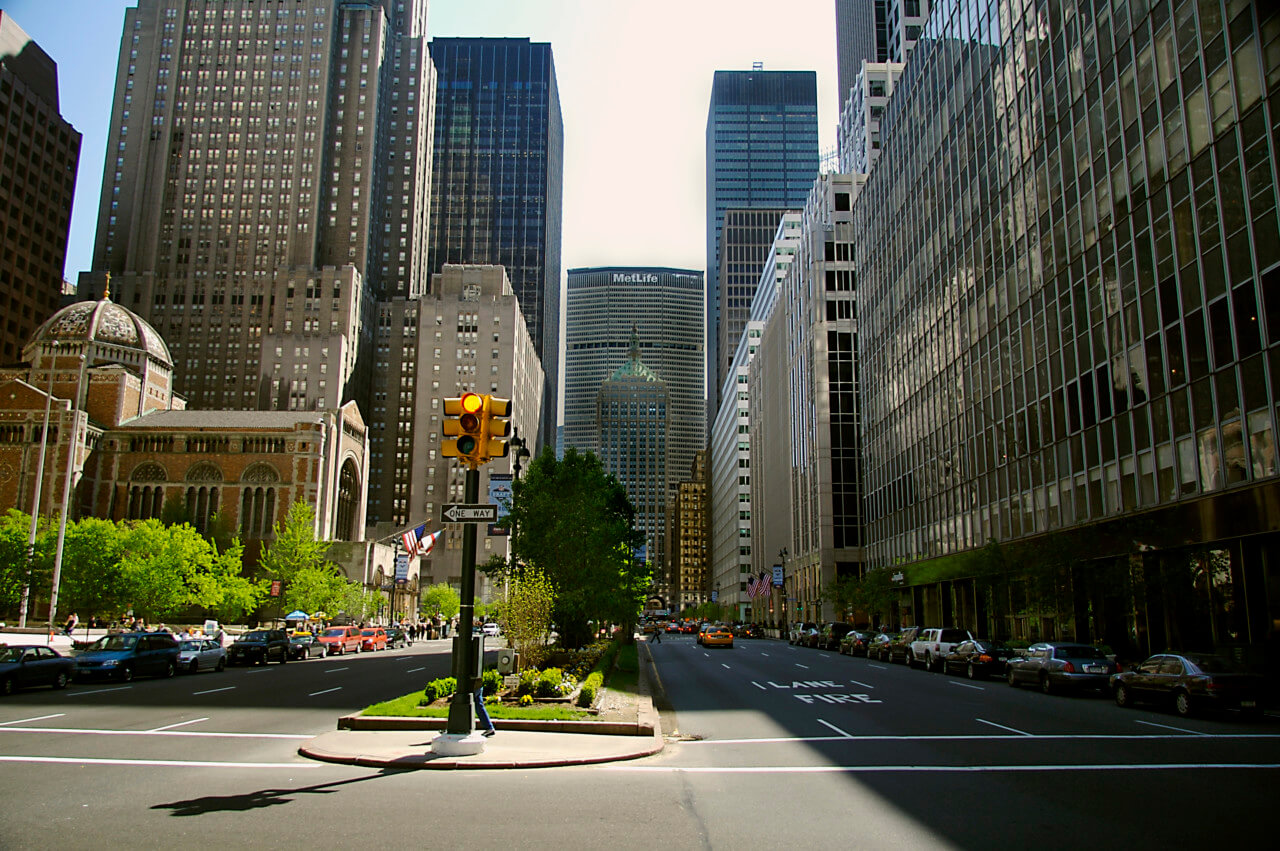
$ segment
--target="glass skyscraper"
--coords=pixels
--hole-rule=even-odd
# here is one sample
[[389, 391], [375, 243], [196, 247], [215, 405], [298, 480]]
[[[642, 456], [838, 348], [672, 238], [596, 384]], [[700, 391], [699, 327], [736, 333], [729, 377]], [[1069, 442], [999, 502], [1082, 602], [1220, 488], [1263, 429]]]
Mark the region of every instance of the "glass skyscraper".
[[1277, 217], [1276, 170], [1280, 129], [1280, 18], [1274, 5], [1235, 0], [1035, 3], [962, 1], [936, 5], [884, 116], [884, 147], [854, 210], [869, 562], [900, 574], [905, 588], [896, 615], [904, 622], [965, 625], [1000, 637], [1101, 640], [1126, 655], [1177, 647], [1264, 645], [1275, 641], [1280, 615], [1280, 497], [1275, 438], [1280, 386], [1280, 221]]
[[[813, 71], [765, 71], [758, 68], [750, 71], [715, 71], [706, 133], [706, 226], [707, 276], [706, 299], [707, 341], [707, 390], [710, 412], [717, 410], [717, 395], [722, 380], [719, 348], [721, 305], [727, 295], [718, 274], [722, 267], [720, 237], [727, 209], [802, 209], [819, 169], [816, 75]], [[762, 259], [771, 247], [774, 228], [766, 228], [759, 254]], [[754, 284], [760, 269], [745, 278]], [[751, 294], [746, 292], [744, 306], [749, 306]]]
[[551, 45], [522, 38], [436, 38], [429, 45], [437, 73], [434, 164], [430, 225], [429, 267], [436, 273], [446, 264], [502, 264], [518, 298], [546, 376], [540, 444], [554, 446], [559, 375], [559, 335], [563, 160], [563, 127]]

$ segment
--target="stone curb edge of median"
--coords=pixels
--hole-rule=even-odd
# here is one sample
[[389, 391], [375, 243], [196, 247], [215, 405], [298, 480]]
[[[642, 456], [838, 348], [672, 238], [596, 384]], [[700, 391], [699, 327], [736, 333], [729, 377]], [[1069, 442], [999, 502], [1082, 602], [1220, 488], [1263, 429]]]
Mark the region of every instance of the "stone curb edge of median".
[[[637, 722], [598, 721], [546, 721], [522, 719], [493, 719], [497, 729], [531, 732], [573, 733], [624, 736], [654, 736], [659, 726], [658, 716], [650, 696], [641, 695], [637, 697], [639, 704], [639, 716]], [[447, 718], [433, 718], [389, 716], [366, 716], [356, 713], [339, 717], [336, 727], [341, 730], [388, 731], [436, 730], [446, 728]]]
[[360, 754], [340, 754], [304, 745], [298, 749], [299, 755], [319, 761], [373, 768], [392, 769], [409, 769], [458, 770], [536, 768], [562, 767], [597, 764], [642, 758], [657, 753], [663, 749], [665, 743], [661, 736], [653, 736], [651, 745], [624, 753], [593, 757], [557, 757], [522, 761], [512, 760], [469, 760], [465, 758], [453, 758], [433, 759], [427, 754], [392, 758]]

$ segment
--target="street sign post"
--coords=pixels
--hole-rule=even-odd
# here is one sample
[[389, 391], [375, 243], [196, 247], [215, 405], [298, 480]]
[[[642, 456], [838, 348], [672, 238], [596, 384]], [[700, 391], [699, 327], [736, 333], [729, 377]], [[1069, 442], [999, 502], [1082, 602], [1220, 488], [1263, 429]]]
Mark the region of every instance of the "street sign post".
[[497, 521], [497, 506], [485, 504], [443, 504], [441, 508], [441, 522], [470, 523], [492, 523]]

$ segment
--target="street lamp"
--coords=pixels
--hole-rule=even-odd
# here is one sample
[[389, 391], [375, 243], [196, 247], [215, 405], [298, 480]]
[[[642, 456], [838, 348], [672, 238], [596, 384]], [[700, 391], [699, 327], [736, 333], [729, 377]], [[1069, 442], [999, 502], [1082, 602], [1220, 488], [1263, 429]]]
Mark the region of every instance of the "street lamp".
[[78, 356], [79, 367], [70, 434], [68, 441], [68, 453], [60, 518], [51, 591], [49, 622], [50, 636], [55, 626], [67, 520], [73, 484], [72, 478], [77, 447], [80, 421], [82, 391], [86, 368], [86, 350], [82, 349]]
[[787, 600], [786, 589], [787, 574], [786, 567], [786, 562], [788, 555], [788, 550], [784, 545], [779, 551], [778, 555], [783, 569], [783, 584], [781, 587], [781, 593], [782, 597], [779, 609], [781, 615], [781, 619], [779, 623], [779, 637], [782, 638], [786, 637], [787, 610], [786, 605]]
[[54, 354], [49, 355], [46, 403], [32, 504], [31, 519], [26, 557], [26, 572], [21, 594], [19, 628], [25, 628], [27, 623], [35, 550], [42, 487], [47, 449], [47, 442], [51, 412], [53, 378], [57, 347], [61, 344], [56, 340], [52, 340], [46, 349]]

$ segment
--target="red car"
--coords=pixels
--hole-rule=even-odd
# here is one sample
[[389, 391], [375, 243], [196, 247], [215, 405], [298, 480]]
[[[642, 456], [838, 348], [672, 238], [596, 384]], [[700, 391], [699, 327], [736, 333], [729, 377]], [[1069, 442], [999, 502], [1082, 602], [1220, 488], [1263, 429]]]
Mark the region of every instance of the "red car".
[[339, 626], [325, 629], [318, 640], [325, 645], [327, 655], [343, 655], [347, 652], [360, 652], [363, 641], [361, 630], [351, 626]]
[[387, 650], [387, 636], [385, 630], [381, 628], [365, 628], [361, 633], [361, 651], [368, 651]]

